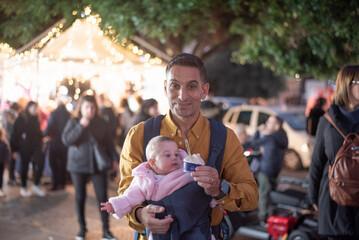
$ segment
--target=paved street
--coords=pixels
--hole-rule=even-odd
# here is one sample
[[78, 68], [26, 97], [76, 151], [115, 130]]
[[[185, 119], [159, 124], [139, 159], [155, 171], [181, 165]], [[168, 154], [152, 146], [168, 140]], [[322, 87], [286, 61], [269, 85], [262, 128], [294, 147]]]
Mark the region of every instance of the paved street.
[[[7, 179], [4, 183], [4, 190], [7, 195], [5, 199], [0, 199], [0, 240], [57, 240], [74, 239], [78, 231], [78, 227], [74, 201], [74, 188], [70, 185], [66, 186], [66, 190], [47, 193], [46, 197], [42, 198], [34, 195], [28, 198], [21, 197], [19, 193], [20, 187], [7, 186]], [[90, 183], [87, 188], [88, 194], [86, 209], [86, 216], [88, 231], [87, 240], [101, 239], [102, 235], [102, 229], [96, 200], [92, 185]], [[128, 227], [126, 219], [117, 220], [110, 216], [110, 224], [112, 233], [119, 239], [124, 240], [132, 239], [133, 234], [132, 229]], [[116, 195], [116, 184], [112, 183], [109, 188], [108, 195], [112, 196]]]
[[[7, 186], [7, 175], [5, 173], [4, 190], [7, 195], [5, 199], [0, 199], [0, 240], [61, 240], [74, 239], [78, 231], [78, 227], [75, 210], [74, 197], [74, 189], [71, 185], [67, 185], [65, 190], [54, 192], [48, 192], [46, 197], [42, 198], [33, 195], [28, 198], [21, 197], [19, 193], [20, 186]], [[86, 207], [86, 217], [88, 229], [87, 240], [101, 239], [102, 236], [101, 225], [98, 208], [92, 185], [88, 183], [88, 195]], [[128, 240], [132, 239], [133, 233], [132, 229], [128, 227], [126, 219], [117, 220], [110, 216], [110, 224], [112, 233], [120, 240]], [[117, 183], [111, 183], [108, 192], [109, 196], [116, 196]], [[299, 177], [305, 176], [306, 171], [297, 173], [284, 172], [284, 175], [296, 175]], [[233, 238], [236, 240], [253, 239], [237, 235]], [[49, 182], [50, 180], [45, 177], [42, 182]], [[43, 188], [49, 187], [49, 185]]]

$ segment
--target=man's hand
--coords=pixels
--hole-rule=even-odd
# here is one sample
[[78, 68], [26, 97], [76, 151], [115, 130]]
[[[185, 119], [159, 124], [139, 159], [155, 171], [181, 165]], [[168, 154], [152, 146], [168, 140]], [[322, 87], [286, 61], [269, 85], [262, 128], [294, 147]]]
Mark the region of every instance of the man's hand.
[[312, 205], [314, 210], [315, 210], [317, 213], [319, 209], [317, 204], [314, 204]]
[[192, 172], [191, 175], [194, 179], [194, 181], [197, 181], [198, 185], [204, 188], [206, 194], [211, 196], [214, 197], [219, 195], [220, 191], [219, 184], [220, 186], [220, 181], [217, 170], [214, 168], [207, 166], [198, 166], [200, 167], [196, 167], [195, 172]]
[[136, 214], [137, 219], [148, 229], [153, 233], [156, 234], [164, 234], [169, 230], [170, 226], [170, 224], [173, 220], [174, 219], [170, 216], [172, 215], [168, 215], [163, 219], [159, 219], [155, 218], [156, 213], [160, 213], [164, 211], [164, 207], [150, 204], [143, 208], [141, 208], [137, 209]]

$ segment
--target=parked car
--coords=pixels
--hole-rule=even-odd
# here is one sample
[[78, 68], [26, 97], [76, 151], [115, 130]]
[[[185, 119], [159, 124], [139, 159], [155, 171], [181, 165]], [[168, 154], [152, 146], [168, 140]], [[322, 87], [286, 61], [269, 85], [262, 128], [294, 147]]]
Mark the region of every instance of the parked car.
[[244, 124], [248, 135], [251, 136], [257, 131], [257, 127], [262, 124], [272, 115], [277, 115], [284, 120], [283, 128], [286, 132], [288, 137], [288, 149], [285, 158], [284, 166], [289, 169], [293, 169], [294, 170], [309, 167], [311, 159], [311, 154], [309, 142], [311, 138], [307, 135], [306, 128], [305, 106], [287, 106], [289, 107], [276, 106], [241, 105], [230, 108], [224, 116], [222, 122], [227, 126], [235, 130], [238, 124]]
[[201, 110], [202, 114], [208, 118], [213, 118], [221, 122], [224, 115], [231, 107], [240, 105], [245, 104], [246, 104], [250, 101], [246, 98], [236, 97], [214, 96], [211, 96], [213, 97], [209, 97], [201, 102]]

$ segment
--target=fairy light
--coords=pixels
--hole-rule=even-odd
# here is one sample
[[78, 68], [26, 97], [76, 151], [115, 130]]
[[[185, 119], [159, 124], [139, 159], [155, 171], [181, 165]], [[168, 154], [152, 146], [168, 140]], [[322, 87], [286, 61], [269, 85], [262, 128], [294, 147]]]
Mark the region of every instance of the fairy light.
[[0, 43], [0, 53], [5, 55], [3, 56], [6, 58], [7, 58], [14, 54], [15, 52], [15, 50], [14, 49], [10, 47], [11, 46], [5, 43]]
[[91, 11], [91, 7], [90, 6], [86, 6], [88, 7], [85, 7], [84, 12], [86, 16], [90, 15]]
[[[13, 55], [16, 52], [6, 44], [0, 44], [0, 48], [1, 52], [7, 52], [7, 57], [11, 57], [10, 56], [16, 60], [20, 60], [26, 57], [31, 58], [35, 58], [39, 52], [41, 48], [53, 42], [56, 38], [60, 37], [63, 31], [63, 22], [56, 27], [52, 28], [38, 43], [34, 45], [31, 49], [24, 52]], [[124, 47], [131, 53], [141, 57], [141, 62], [153, 64], [162, 64], [162, 59], [155, 57], [153, 57], [131, 41], [123, 37], [120, 41], [120, 45]], [[91, 7], [87, 6], [82, 13], [85, 21], [92, 24], [97, 25], [98, 29], [98, 34], [101, 36], [108, 36], [116, 34], [116, 30], [111, 26], [110, 26], [104, 31], [99, 28], [98, 25], [101, 21], [99, 14], [91, 15]], [[123, 62], [124, 58], [123, 54], [117, 52], [111, 44], [117, 44], [110, 41], [107, 41], [110, 43], [106, 43], [107, 48], [113, 56], [114, 56], [112, 60], [106, 59], [103, 62], [109, 63], [110, 62], [116, 63]], [[78, 19], [71, 25], [78, 26], [82, 24], [80, 19]], [[100, 61], [97, 56], [93, 55], [93, 61], [98, 62]], [[75, 10], [71, 12], [74, 15], [78, 15], [78, 11]], [[116, 36], [117, 39], [120, 36]]]

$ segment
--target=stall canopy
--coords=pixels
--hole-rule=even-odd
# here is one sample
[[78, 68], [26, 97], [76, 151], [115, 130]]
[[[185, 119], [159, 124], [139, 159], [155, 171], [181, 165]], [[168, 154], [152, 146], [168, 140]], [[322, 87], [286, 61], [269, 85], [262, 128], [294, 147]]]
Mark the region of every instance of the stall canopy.
[[[138, 46], [131, 44], [125, 44], [127, 40], [123, 39], [121, 44], [115, 42], [105, 35], [98, 25], [100, 18], [92, 16], [82, 19], [76, 20], [66, 31], [62, 31], [64, 20], [60, 21], [17, 51], [16, 54], [2, 62], [0, 73], [4, 83], [2, 87], [6, 88], [1, 100], [15, 101], [26, 94], [28, 98], [36, 100], [43, 104], [59, 95], [68, 95], [72, 100], [76, 100], [83, 90], [82, 86], [89, 86], [99, 93], [105, 92], [116, 105], [123, 94], [136, 92], [146, 98], [152, 97], [161, 101], [162, 92], [165, 67], [160, 58], [154, 57]], [[69, 95], [69, 86], [74, 87], [74, 95]], [[62, 84], [66, 87], [61, 88]]]

